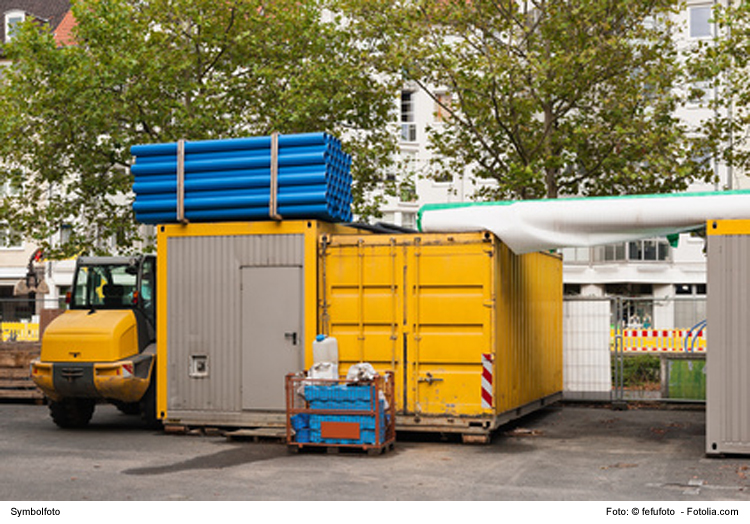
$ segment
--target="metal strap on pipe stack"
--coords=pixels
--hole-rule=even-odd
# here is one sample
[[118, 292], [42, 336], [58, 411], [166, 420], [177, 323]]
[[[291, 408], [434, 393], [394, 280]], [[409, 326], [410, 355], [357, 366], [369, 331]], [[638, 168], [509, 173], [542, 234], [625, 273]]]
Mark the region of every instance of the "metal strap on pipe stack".
[[[183, 221], [204, 222], [233, 220], [304, 219], [319, 219], [332, 222], [351, 222], [351, 156], [343, 152], [338, 139], [326, 133], [300, 134], [140, 145], [132, 146], [131, 153], [136, 159], [131, 169], [134, 179], [135, 200], [133, 206], [138, 222], [149, 224], [159, 224]], [[272, 189], [276, 198], [273, 206]]]

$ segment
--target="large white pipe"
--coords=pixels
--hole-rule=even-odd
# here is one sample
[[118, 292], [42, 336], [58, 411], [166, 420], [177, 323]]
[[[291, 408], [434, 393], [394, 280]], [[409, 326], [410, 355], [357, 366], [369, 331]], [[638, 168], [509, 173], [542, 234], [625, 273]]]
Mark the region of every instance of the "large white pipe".
[[732, 192], [684, 193], [665, 195], [642, 195], [619, 197], [607, 197], [451, 204], [434, 204], [423, 206], [419, 213], [419, 229], [424, 232], [459, 232], [488, 230], [494, 233], [517, 254], [568, 247], [586, 247], [675, 234], [702, 228], [709, 219], [750, 219], [750, 191], [730, 191]]

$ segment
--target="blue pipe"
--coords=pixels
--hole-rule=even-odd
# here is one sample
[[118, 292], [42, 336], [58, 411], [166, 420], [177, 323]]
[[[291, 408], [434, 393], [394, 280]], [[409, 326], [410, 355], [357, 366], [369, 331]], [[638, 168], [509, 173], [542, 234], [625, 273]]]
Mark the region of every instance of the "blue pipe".
[[[229, 151], [196, 153], [186, 154], [184, 159], [186, 162], [193, 161], [211, 161], [238, 158], [244, 158], [270, 156], [270, 149], [258, 149], [256, 150], [237, 150]], [[333, 157], [336, 151], [324, 146], [303, 146], [290, 148], [288, 147], [280, 148], [278, 154], [281, 156], [327, 153]], [[140, 157], [136, 158], [135, 165], [155, 164], [172, 162], [176, 162], [176, 155], [164, 155]]]
[[[191, 141], [185, 141], [185, 154], [196, 153], [259, 149], [270, 149], [271, 143], [271, 136], [253, 137]], [[309, 133], [285, 135], [279, 135], [279, 147], [286, 147], [305, 146], [330, 143], [335, 144], [340, 144], [339, 140], [326, 133]], [[166, 155], [177, 155], [177, 142], [170, 143], [131, 145], [131, 155], [139, 157]]]
[[[268, 208], [270, 201], [270, 196], [268, 191], [247, 193], [236, 193], [214, 192], [210, 194], [199, 194], [195, 196], [186, 196], [184, 202], [185, 210], [204, 210], [245, 207], [249, 208], [256, 207]], [[310, 192], [298, 192], [280, 193], [277, 198], [279, 205], [295, 205], [325, 203], [332, 199], [325, 191], [312, 191]], [[133, 203], [133, 208], [136, 213], [171, 211], [175, 217], [177, 203], [176, 198], [172, 198], [145, 200], [138, 200]]]
[[[185, 172], [185, 179], [207, 177], [238, 176], [264, 176], [268, 177], [270, 173], [269, 167], [260, 167], [256, 168], [214, 171], [202, 171], [197, 173]], [[279, 166], [278, 171], [279, 175], [305, 174], [309, 172], [327, 172], [332, 175], [335, 170], [333, 167], [324, 163], [318, 163], [316, 164]], [[162, 174], [150, 174], [142, 175], [137, 173], [133, 173], [135, 181], [148, 181], [164, 179], [176, 180], [176, 172]]]
[[[185, 214], [189, 221], [237, 220], [267, 219], [270, 188], [270, 137], [253, 137], [241, 139], [189, 142], [185, 143]], [[321, 218], [325, 220], [351, 220], [351, 155], [342, 152], [340, 140], [324, 133], [311, 133], [302, 135], [286, 135], [279, 138], [278, 210], [282, 215], [291, 218]], [[148, 223], [174, 222], [176, 218], [176, 157], [176, 143], [133, 146], [130, 152], [138, 157], [132, 171], [135, 181], [133, 187], [136, 197], [133, 207], [138, 220]]]
[[[228, 176], [216, 177], [185, 177], [185, 192], [196, 191], [225, 189], [266, 188], [270, 187], [270, 173], [265, 175], [255, 176], [244, 176], [232, 177]], [[302, 175], [291, 175], [279, 174], [278, 179], [279, 188], [290, 186], [331, 185], [330, 177], [327, 177], [324, 171], [317, 171]], [[145, 194], [164, 193], [176, 194], [176, 180], [174, 175], [168, 175], [163, 178], [153, 181], [136, 181], [133, 185], [133, 189], [138, 197]]]
[[[685, 339], [683, 344], [683, 348], [685, 352], [693, 352], [695, 343], [699, 334], [701, 330], [705, 328], [707, 322], [706, 320], [702, 320], [695, 325], [689, 329], [685, 336]], [[688, 340], [690, 337], [693, 333], [692, 340], [688, 344]]]
[[[220, 188], [214, 188], [207, 190], [201, 190], [185, 191], [185, 199], [216, 198], [214, 199], [229, 198], [236, 196], [270, 195], [270, 188], [266, 186], [264, 187], [236, 188], [232, 189]], [[277, 195], [300, 194], [308, 194], [318, 192], [323, 192], [330, 198], [341, 198], [341, 190], [322, 184], [311, 184], [306, 186], [296, 185], [288, 185], [280, 186], [277, 191]], [[135, 202], [157, 202], [161, 201], [170, 202], [176, 202], [176, 195], [175, 191], [166, 191], [168, 192], [140, 194], [136, 196]]]
[[[270, 154], [259, 156], [247, 156], [222, 160], [198, 161], [186, 161], [184, 165], [185, 172], [215, 171], [259, 168], [270, 168], [271, 160]], [[131, 172], [135, 175], [146, 175], [169, 174], [177, 172], [177, 163], [175, 159], [169, 162], [137, 163], [131, 166]], [[278, 166], [295, 166], [313, 164], [325, 164], [327, 160], [325, 151], [318, 153], [279, 155]]]

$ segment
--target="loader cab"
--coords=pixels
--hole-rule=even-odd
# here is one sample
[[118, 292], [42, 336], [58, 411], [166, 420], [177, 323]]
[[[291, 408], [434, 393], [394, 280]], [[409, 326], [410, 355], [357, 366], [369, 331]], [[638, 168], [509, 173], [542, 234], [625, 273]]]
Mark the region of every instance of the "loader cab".
[[69, 309], [88, 310], [93, 312], [99, 310], [115, 310], [132, 309], [136, 315], [141, 335], [141, 344], [155, 340], [156, 312], [156, 257], [152, 255], [130, 257], [82, 257], [78, 259], [71, 292], [68, 298]]

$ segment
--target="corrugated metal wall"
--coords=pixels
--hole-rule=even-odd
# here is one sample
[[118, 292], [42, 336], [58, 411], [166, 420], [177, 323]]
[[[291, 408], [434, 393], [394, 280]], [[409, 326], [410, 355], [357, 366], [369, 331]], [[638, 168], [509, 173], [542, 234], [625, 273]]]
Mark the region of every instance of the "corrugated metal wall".
[[[167, 300], [167, 350], [168, 358], [167, 405], [170, 414], [178, 415], [180, 411], [238, 412], [242, 410], [241, 359], [241, 267], [292, 266], [302, 267], [304, 263], [304, 238], [302, 234], [268, 235], [168, 237]], [[190, 361], [192, 356], [205, 356], [209, 370], [205, 377], [190, 377]]]
[[496, 270], [498, 277], [498, 311], [496, 367], [500, 380], [496, 381], [496, 409], [499, 414], [562, 392], [563, 387], [562, 350], [562, 263], [559, 257], [545, 253], [533, 253], [521, 256], [515, 255], [506, 245], [499, 243]]
[[748, 266], [750, 259], [750, 221], [718, 221], [716, 228], [710, 223], [708, 229], [708, 292], [707, 343], [710, 349], [707, 353], [707, 453], [750, 453], [750, 321], [750, 272]]

